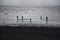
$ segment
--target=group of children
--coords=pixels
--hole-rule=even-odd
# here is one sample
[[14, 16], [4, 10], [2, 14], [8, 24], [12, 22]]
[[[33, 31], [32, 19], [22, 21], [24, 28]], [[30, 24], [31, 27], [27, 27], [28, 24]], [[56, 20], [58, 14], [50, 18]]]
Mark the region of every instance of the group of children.
[[[46, 19], [45, 17], [46, 20], [46, 23], [48, 23], [48, 17], [46, 15]], [[18, 15], [17, 17], [17, 24], [18, 22]], [[40, 16], [41, 21], [42, 20], [42, 16]], [[23, 20], [23, 15], [22, 18], [22, 23], [24, 19]], [[30, 24], [31, 22], [31, 17], [30, 19]]]

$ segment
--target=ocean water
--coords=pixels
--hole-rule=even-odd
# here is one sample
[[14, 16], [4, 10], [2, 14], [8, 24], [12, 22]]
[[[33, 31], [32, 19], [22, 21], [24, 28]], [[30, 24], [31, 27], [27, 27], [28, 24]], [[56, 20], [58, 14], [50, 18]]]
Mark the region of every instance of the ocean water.
[[[60, 23], [60, 6], [43, 6], [45, 7], [41, 6], [25, 6], [21, 7], [23, 6], [18, 7], [4, 6], [2, 7], [0, 7], [0, 25], [6, 24], [25, 24], [30, 24], [30, 17], [32, 19], [31, 24], [46, 24], [46, 15], [48, 18], [48, 24], [50, 24], [59, 25]], [[22, 15], [23, 17], [23, 19], [28, 19], [27, 20], [23, 20], [23, 23], [22, 20], [20, 20], [18, 22], [18, 23], [17, 22], [17, 17], [18, 15], [18, 19], [19, 19], [22, 19]], [[42, 21], [40, 17], [42, 16]]]

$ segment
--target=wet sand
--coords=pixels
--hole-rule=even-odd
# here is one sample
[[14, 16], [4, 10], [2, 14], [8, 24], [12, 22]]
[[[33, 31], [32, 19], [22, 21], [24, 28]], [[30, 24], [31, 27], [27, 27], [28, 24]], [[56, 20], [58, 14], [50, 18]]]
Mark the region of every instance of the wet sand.
[[38, 27], [34, 27], [34, 26], [29, 27], [23, 26], [15, 27], [3, 26], [5, 27], [0, 26], [0, 36], [1, 34], [0, 39], [3, 40], [60, 40], [59, 36], [60, 38], [60, 28], [54, 27], [50, 27], [50, 28], [42, 26]]

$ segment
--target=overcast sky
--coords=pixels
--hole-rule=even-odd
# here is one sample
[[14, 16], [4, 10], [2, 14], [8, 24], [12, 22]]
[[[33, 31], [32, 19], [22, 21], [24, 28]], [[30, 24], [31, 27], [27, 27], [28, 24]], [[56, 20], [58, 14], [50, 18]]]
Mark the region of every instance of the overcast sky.
[[11, 6], [9, 5], [18, 6], [53, 6], [60, 5], [60, 0], [0, 0], [0, 5], [6, 5]]

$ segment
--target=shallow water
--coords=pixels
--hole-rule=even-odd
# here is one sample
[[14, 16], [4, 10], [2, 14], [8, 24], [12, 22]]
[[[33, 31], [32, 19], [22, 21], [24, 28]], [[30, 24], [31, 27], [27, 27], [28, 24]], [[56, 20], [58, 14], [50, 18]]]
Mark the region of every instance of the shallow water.
[[[29, 24], [30, 22], [30, 17], [32, 20], [32, 22], [30, 23], [35, 24], [46, 24], [46, 15], [48, 18], [48, 23], [51, 24], [60, 24], [60, 6], [52, 6], [38, 7], [39, 6], [33, 7], [9, 7], [5, 6], [7, 7], [0, 7], [0, 25], [3, 24], [17, 24], [17, 16], [20, 17], [18, 19], [22, 19], [22, 16], [25, 17], [23, 19], [29, 19], [27, 20], [23, 20], [23, 23], [26, 24], [26, 23]], [[18, 23], [18, 24], [22, 24], [22, 20], [19, 20]], [[42, 20], [41, 21], [40, 16], [42, 16]]]

